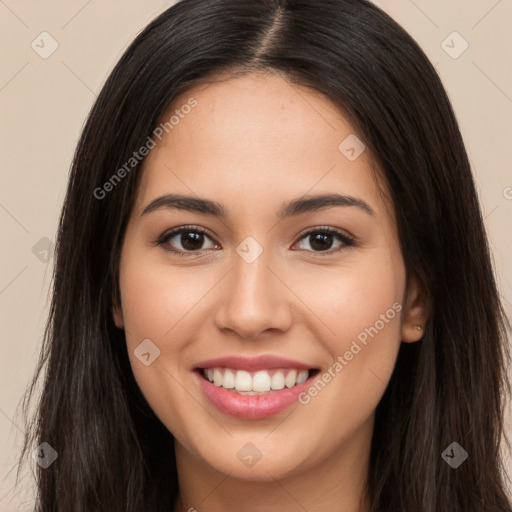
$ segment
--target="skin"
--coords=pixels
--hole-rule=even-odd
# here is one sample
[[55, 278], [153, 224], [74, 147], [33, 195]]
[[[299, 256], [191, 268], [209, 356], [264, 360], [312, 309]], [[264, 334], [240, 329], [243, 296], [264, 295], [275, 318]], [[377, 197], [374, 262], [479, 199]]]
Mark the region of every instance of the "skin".
[[[368, 149], [352, 163], [337, 149], [341, 141], [355, 132], [346, 117], [329, 99], [314, 90], [291, 83], [276, 74], [251, 73], [242, 77], [213, 81], [193, 88], [174, 100], [164, 118], [193, 97], [199, 104], [147, 155], [124, 239], [120, 263], [121, 303], [114, 306], [116, 326], [124, 329], [134, 375], [150, 406], [175, 437], [180, 492], [175, 511], [222, 512], [233, 510], [255, 511], [365, 511], [364, 489], [375, 410], [392, 373], [400, 343], [420, 340], [427, 315], [424, 297], [414, 278], [407, 277], [398, 241], [393, 205], [389, 201], [385, 182], [375, 179]], [[222, 356], [271, 354], [302, 361], [325, 373], [365, 328], [372, 326], [396, 303], [403, 308], [317, 395], [304, 405], [298, 402], [281, 413], [263, 420], [245, 420], [223, 414], [203, 395], [192, 372], [199, 361]], [[276, 214], [285, 201], [321, 193], [339, 193], [364, 200], [373, 209], [373, 216], [354, 206], [337, 206], [279, 220]], [[197, 196], [222, 203], [229, 215], [225, 218], [164, 207], [142, 216], [143, 209], [156, 198], [169, 193]], [[200, 226], [208, 231], [203, 243], [181, 257], [154, 243], [165, 231], [185, 225]], [[323, 252], [305, 232], [327, 226], [356, 238], [356, 246], [348, 247], [335, 237]], [[257, 240], [264, 252], [250, 265], [235, 250], [248, 235]], [[150, 339], [160, 349], [160, 356], [146, 367], [133, 353], [143, 339]], [[255, 465], [247, 468], [236, 455], [250, 441], [263, 455]], [[178, 235], [167, 242], [167, 247], [185, 251]]]

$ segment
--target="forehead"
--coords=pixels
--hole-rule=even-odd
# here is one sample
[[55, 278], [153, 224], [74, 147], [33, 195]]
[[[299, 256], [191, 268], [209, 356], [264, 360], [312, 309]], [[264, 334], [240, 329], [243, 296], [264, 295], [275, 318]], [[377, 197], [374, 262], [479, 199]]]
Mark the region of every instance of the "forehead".
[[139, 211], [152, 199], [164, 193], [186, 193], [190, 195], [209, 196], [236, 207], [250, 209], [252, 213], [261, 213], [273, 203], [278, 208], [287, 197], [294, 198], [308, 194], [337, 192], [356, 197], [365, 196], [365, 201], [372, 202], [378, 211], [381, 199], [375, 179], [371, 157], [365, 149], [355, 160], [362, 147], [353, 127], [339, 108], [327, 97], [315, 90], [295, 84], [280, 76], [257, 73], [235, 78], [214, 80], [190, 89], [175, 99], [162, 117], [162, 123], [174, 120], [144, 161], [138, 193], [137, 207]]
[[[174, 100], [163, 117], [164, 121], [182, 108], [193, 97], [197, 102], [197, 106], [186, 119], [182, 119], [179, 126], [173, 127], [172, 132], [161, 144], [182, 142], [193, 131], [195, 142], [207, 147], [216, 154], [227, 149], [235, 150], [243, 143], [246, 151], [259, 150], [271, 151], [284, 157], [288, 149], [297, 154], [299, 143], [307, 142], [306, 150], [318, 145], [318, 149], [327, 150], [329, 145], [336, 153], [339, 135], [354, 133], [354, 129], [330, 99], [316, 90], [293, 83], [283, 76], [269, 73], [253, 73], [234, 78], [220, 77], [191, 89]], [[237, 142], [236, 147], [230, 142]]]

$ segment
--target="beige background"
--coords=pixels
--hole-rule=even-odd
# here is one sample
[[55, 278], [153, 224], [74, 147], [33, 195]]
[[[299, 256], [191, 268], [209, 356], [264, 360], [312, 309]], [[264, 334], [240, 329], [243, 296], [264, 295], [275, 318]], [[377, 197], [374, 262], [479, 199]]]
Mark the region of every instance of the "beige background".
[[[1, 344], [0, 351], [0, 511], [31, 510], [32, 488], [29, 475], [24, 477], [17, 493], [13, 490], [16, 461], [24, 426], [17, 407], [34, 368], [48, 309], [48, 292], [52, 268], [51, 245], [54, 241], [59, 212], [64, 196], [70, 162], [84, 120], [107, 75], [133, 37], [155, 16], [173, 3], [160, 0], [91, 0], [79, 1], [49, 0], [44, 2], [0, 0], [0, 43], [2, 50], [2, 66], [0, 72], [1, 148], [0, 223], [2, 245], [0, 283]], [[511, 40], [512, 2], [508, 0], [382, 0], [376, 2], [393, 17], [418, 41], [438, 70], [456, 110], [474, 170], [492, 247], [502, 295], [509, 315], [512, 301], [512, 238], [511, 234], [512, 202], [511, 144], [512, 140], [512, 69], [506, 56], [510, 54]], [[45, 60], [38, 54], [51, 49], [53, 44], [59, 47]], [[455, 59], [465, 45], [465, 40], [469, 48]], [[510, 415], [507, 426], [512, 436]]]

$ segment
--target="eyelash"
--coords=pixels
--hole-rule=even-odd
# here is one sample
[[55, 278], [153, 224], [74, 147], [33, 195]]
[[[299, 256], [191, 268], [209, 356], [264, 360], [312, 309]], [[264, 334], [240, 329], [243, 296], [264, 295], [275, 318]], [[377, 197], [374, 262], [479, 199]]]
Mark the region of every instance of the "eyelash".
[[[199, 226], [190, 225], [177, 228], [175, 228], [160, 235], [154, 244], [162, 247], [165, 251], [170, 252], [183, 257], [194, 254], [194, 255], [201, 254], [202, 251], [184, 251], [173, 249], [165, 245], [175, 236], [184, 232], [191, 232], [204, 234], [209, 237], [205, 229]], [[307, 251], [319, 256], [327, 256], [340, 251], [344, 248], [349, 248], [356, 245], [356, 241], [351, 237], [334, 228], [326, 227], [318, 227], [307, 232], [300, 236], [296, 243], [307, 237], [318, 233], [334, 235], [343, 243], [342, 247], [335, 250], [321, 251]]]

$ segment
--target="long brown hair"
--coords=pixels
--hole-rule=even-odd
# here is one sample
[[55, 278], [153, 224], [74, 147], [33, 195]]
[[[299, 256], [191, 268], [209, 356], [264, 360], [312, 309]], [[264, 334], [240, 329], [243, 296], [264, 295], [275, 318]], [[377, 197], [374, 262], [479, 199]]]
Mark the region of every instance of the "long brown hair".
[[[162, 13], [135, 39], [112, 71], [91, 111], [76, 150], [59, 225], [51, 307], [38, 367], [25, 399], [29, 404], [37, 381], [45, 370], [42, 396], [25, 441], [23, 456], [31, 446], [47, 441], [58, 453], [58, 459], [47, 469], [37, 467], [37, 512], [90, 512], [95, 510], [133, 512], [171, 510], [178, 491], [172, 436], [143, 398], [131, 371], [124, 336], [112, 323], [112, 299], [118, 292], [117, 278], [120, 247], [132, 203], [140, 164], [134, 166], [102, 199], [95, 194], [151, 135], [168, 104], [179, 94], [218, 71], [232, 70], [241, 73], [261, 69], [279, 71], [291, 81], [319, 90], [345, 109], [382, 170], [395, 206], [400, 242], [407, 273], [418, 277], [429, 297], [430, 318], [420, 343], [402, 344], [393, 376], [377, 409], [368, 484], [372, 512], [511, 512], [499, 450], [503, 432], [503, 406], [505, 393], [509, 394], [507, 336], [510, 326], [500, 303], [486, 235], [469, 162], [452, 108], [436, 72], [420, 48], [401, 27], [372, 3], [362, 0], [183, 0]], [[470, 455], [456, 470], [441, 455], [455, 441]]]

